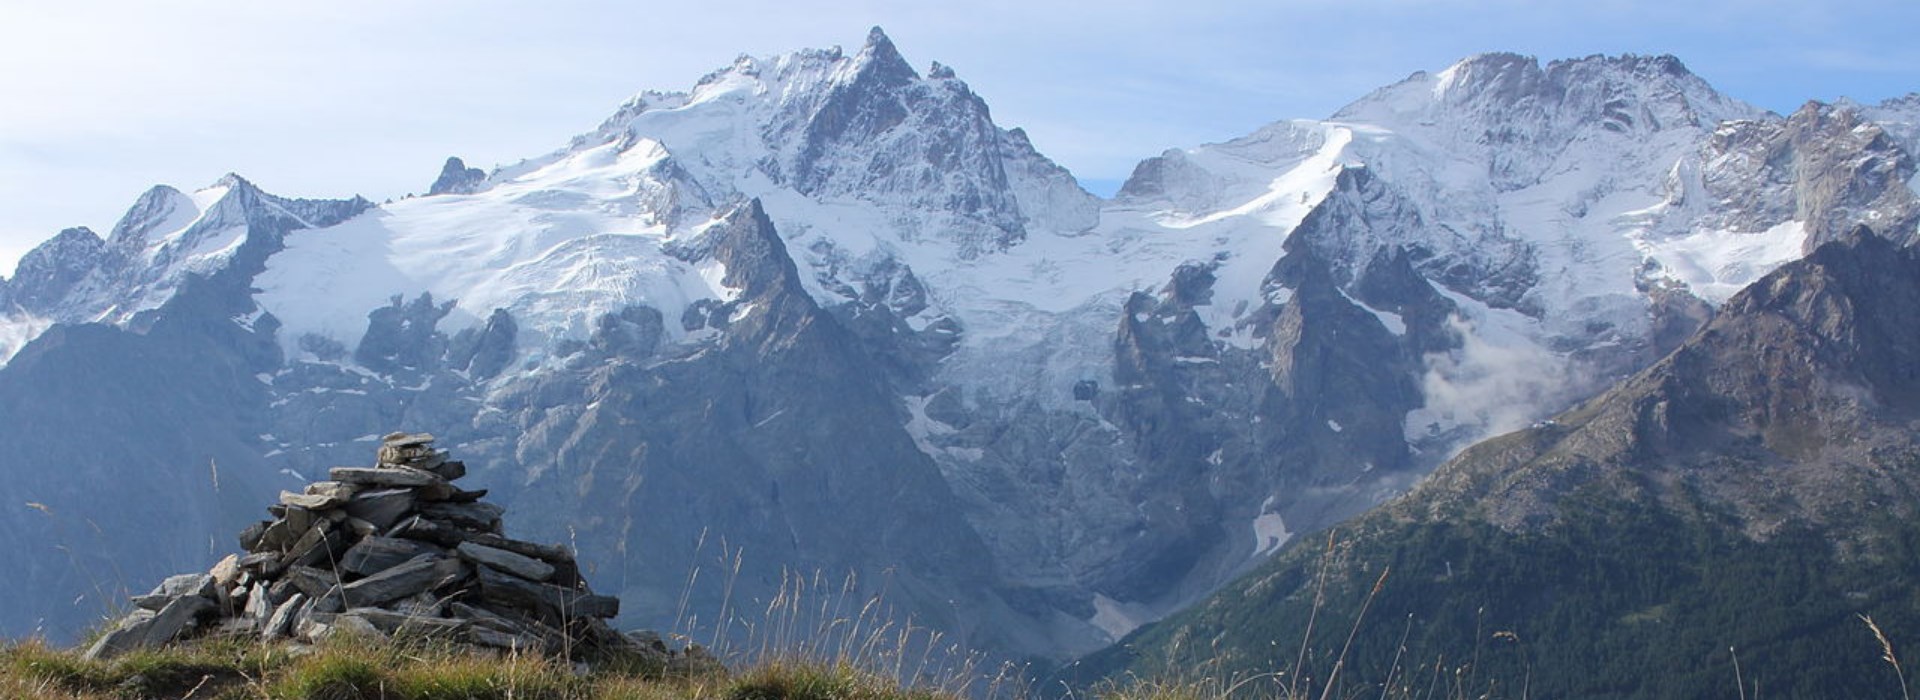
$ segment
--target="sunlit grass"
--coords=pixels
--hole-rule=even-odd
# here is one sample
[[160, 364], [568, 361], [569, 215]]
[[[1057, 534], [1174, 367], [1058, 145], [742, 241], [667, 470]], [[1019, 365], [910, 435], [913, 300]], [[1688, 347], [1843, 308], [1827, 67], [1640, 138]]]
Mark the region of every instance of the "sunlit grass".
[[715, 666], [676, 666], [631, 659], [605, 659], [596, 665], [580, 665], [547, 656], [487, 652], [446, 644], [338, 638], [313, 648], [218, 638], [130, 654], [111, 661], [84, 661], [77, 652], [54, 649], [34, 640], [0, 648], [0, 698], [70, 700], [669, 700], [952, 700], [958, 697], [933, 689], [908, 688], [888, 677], [838, 662], [802, 663], [785, 659], [731, 672]]

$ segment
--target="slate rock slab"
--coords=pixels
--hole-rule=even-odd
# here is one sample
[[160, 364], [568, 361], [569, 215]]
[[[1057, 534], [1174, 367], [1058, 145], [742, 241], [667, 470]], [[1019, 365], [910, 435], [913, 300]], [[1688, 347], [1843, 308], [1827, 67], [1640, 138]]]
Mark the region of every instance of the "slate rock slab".
[[369, 607], [408, 597], [458, 581], [466, 575], [467, 566], [458, 559], [442, 558], [435, 555], [423, 555], [418, 558], [375, 575], [345, 585], [342, 592], [348, 607]]
[[359, 493], [344, 506], [343, 510], [348, 516], [368, 522], [378, 529], [385, 529], [391, 527], [413, 509], [416, 499], [414, 494], [410, 489], [396, 488]]
[[431, 472], [404, 466], [371, 468], [357, 467], [336, 467], [329, 470], [332, 480], [367, 486], [396, 487], [416, 487], [445, 483], [444, 479]]
[[498, 549], [471, 542], [465, 542], [457, 546], [456, 551], [461, 558], [499, 570], [535, 582], [545, 582], [555, 574], [555, 566], [534, 558], [502, 549]]

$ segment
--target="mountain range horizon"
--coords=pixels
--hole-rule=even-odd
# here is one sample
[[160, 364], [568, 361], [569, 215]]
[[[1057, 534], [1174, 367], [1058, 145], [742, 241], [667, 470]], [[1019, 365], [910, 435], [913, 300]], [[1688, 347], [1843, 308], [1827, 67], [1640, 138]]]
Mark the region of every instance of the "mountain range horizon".
[[[691, 609], [710, 621], [734, 598], [771, 600], [792, 570], [845, 573], [961, 643], [999, 655], [1128, 669], [1113, 645], [1170, 634], [1162, 619], [1232, 637], [1207, 616], [1254, 579], [1298, 581], [1318, 533], [1365, 522], [1353, 551], [1388, 557], [1406, 521], [1487, 533], [1441, 545], [1522, 551], [1582, 520], [1558, 510], [1587, 493], [1678, 530], [1764, 547], [1781, 531], [1863, 543], [1894, 534], [1835, 515], [1844, 504], [1904, 490], [1906, 397], [1896, 306], [1873, 301], [1862, 279], [1903, 290], [1912, 265], [1882, 265], [1920, 240], [1920, 93], [1872, 105], [1810, 101], [1784, 116], [1721, 94], [1672, 55], [1597, 55], [1552, 61], [1488, 52], [1376, 89], [1321, 120], [1276, 121], [1239, 138], [1150, 155], [1108, 197], [1095, 196], [940, 62], [917, 71], [877, 26], [862, 46], [740, 58], [681, 92], [644, 91], [555, 152], [484, 171], [451, 157], [423, 194], [384, 202], [284, 198], [232, 173], [200, 191], [154, 186], [106, 234], [67, 228], [25, 255], [0, 292], [0, 500], [43, 507], [0, 513], [0, 542], [27, 561], [0, 581], [27, 594], [0, 608], [0, 634], [72, 636], [92, 618], [82, 603], [221, 555], [267, 493], [349, 460], [393, 427], [432, 433], [459, 452], [532, 541], [568, 541], [632, 625], [669, 626]], [[713, 564], [713, 542], [739, 569], [725, 591], [686, 590], [688, 572]], [[1758, 362], [1766, 372], [1735, 382], [1728, 373]], [[1782, 475], [1756, 482], [1744, 465]]]

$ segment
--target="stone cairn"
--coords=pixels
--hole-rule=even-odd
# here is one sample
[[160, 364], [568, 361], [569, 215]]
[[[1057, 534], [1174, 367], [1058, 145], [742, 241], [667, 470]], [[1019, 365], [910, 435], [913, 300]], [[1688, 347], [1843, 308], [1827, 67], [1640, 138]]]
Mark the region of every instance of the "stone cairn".
[[573, 655], [616, 647], [665, 652], [659, 641], [638, 645], [603, 622], [618, 613], [618, 598], [592, 594], [567, 548], [508, 539], [502, 535], [502, 507], [480, 501], [486, 490], [465, 491], [451, 483], [465, 475], [465, 464], [432, 447], [432, 435], [396, 433], [385, 436], [374, 468], [334, 467], [328, 480], [307, 485], [303, 493], [284, 492], [268, 511], [275, 519], [250, 526], [238, 538], [247, 554], [226, 556], [207, 573], [171, 576], [147, 595], [132, 599], [135, 609], [86, 651], [87, 658], [108, 658], [135, 648], [159, 646], [201, 634], [256, 635], [264, 640], [290, 639], [312, 643], [342, 632], [368, 636], [412, 635], [495, 649]]

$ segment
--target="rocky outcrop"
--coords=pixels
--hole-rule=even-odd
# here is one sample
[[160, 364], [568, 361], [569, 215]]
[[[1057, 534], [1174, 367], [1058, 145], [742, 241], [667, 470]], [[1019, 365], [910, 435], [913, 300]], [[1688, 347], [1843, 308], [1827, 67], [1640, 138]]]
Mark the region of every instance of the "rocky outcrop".
[[484, 185], [487, 176], [484, 170], [468, 167], [459, 157], [449, 157], [439, 175], [429, 188], [428, 195], [457, 194], [471, 194]]
[[[368, 327], [354, 353], [354, 360], [362, 366], [383, 374], [392, 374], [410, 371], [418, 373], [440, 359], [447, 350], [447, 338], [437, 330], [437, 323], [453, 309], [453, 300], [436, 304], [431, 294], [424, 294], [404, 303], [400, 298], [393, 298], [389, 306], [375, 309], [368, 314]], [[483, 336], [499, 332], [511, 332], [504, 329], [483, 332]], [[495, 369], [483, 363], [482, 369]]]
[[1783, 120], [1748, 120], [1723, 124], [1703, 147], [1707, 159], [1700, 179], [1706, 195], [1729, 206], [1727, 226], [1752, 232], [1782, 220], [1799, 220], [1813, 233], [1806, 242], [1807, 252], [1864, 224], [1905, 244], [1912, 244], [1915, 221], [1920, 220], [1920, 201], [1908, 185], [1917, 170], [1914, 158], [1883, 126], [1865, 119], [1858, 108], [1809, 102]]
[[76, 285], [99, 264], [107, 245], [90, 229], [78, 227], [66, 229], [35, 248], [20, 259], [10, 284], [13, 290], [11, 302], [30, 312], [44, 313], [50, 310]]
[[315, 642], [341, 632], [377, 637], [393, 635], [424, 636], [501, 650], [578, 655], [631, 645], [602, 621], [619, 613], [619, 599], [591, 593], [570, 549], [505, 538], [501, 507], [482, 501], [488, 491], [463, 489], [452, 484], [467, 473], [465, 464], [434, 448], [432, 435], [396, 433], [384, 437], [375, 467], [334, 467], [331, 480], [311, 483], [300, 493], [283, 491], [268, 511], [275, 517], [248, 527], [238, 536], [245, 553], [226, 556], [207, 573], [171, 576], [148, 594], [132, 599], [134, 609], [86, 651], [87, 658], [105, 658], [210, 633]]

